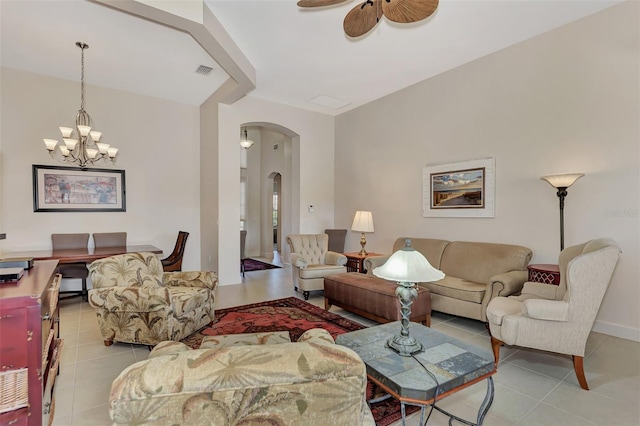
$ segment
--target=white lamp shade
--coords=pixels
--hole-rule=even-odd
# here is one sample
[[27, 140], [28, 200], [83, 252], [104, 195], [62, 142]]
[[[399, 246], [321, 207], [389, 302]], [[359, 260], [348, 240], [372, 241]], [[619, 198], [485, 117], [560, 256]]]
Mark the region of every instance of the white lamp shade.
[[59, 127], [59, 129], [61, 133], [63, 138], [70, 138], [73, 131], [73, 129], [68, 127]]
[[54, 150], [58, 142], [57, 140], [51, 139], [43, 139], [44, 142], [47, 150], [52, 151]]
[[70, 138], [63, 138], [65, 145], [69, 151], [73, 150], [78, 142], [78, 140]]
[[107, 150], [108, 156], [111, 158], [115, 158], [118, 152], [118, 148], [113, 147], [109, 147]]
[[541, 177], [541, 179], [546, 181], [554, 187], [559, 188], [563, 187], [566, 188], [570, 187], [576, 181], [581, 177], [584, 176], [584, 173], [568, 173], [564, 174], [549, 175]]
[[98, 142], [100, 140], [102, 133], [103, 132], [95, 131], [90, 131], [89, 133], [91, 138], [94, 142]]
[[78, 125], [77, 128], [81, 135], [86, 137], [90, 133], [91, 127], [89, 126], [82, 125]]
[[99, 151], [96, 149], [91, 148], [87, 148], [86, 150], [87, 156], [90, 159], [95, 159]]
[[108, 144], [97, 142], [95, 144], [97, 147], [101, 155], [102, 154], [106, 154], [110, 145]]
[[240, 144], [242, 148], [249, 149], [254, 143], [254, 141], [246, 139], [244, 139], [240, 141]]
[[369, 233], [374, 232], [374, 227], [372, 215], [372, 212], [368, 211], [357, 211], [354, 218], [352, 225], [351, 230], [359, 232], [365, 232]]
[[378, 277], [384, 279], [397, 282], [409, 282], [411, 283], [436, 281], [444, 278], [445, 274], [441, 271], [433, 267], [421, 253], [413, 249], [410, 245], [410, 240], [407, 240], [406, 245], [403, 249], [397, 251], [381, 266], [373, 269], [373, 274]]
[[69, 156], [70, 152], [68, 148], [67, 147], [63, 145], [59, 145], [59, 148], [63, 156], [65, 157]]

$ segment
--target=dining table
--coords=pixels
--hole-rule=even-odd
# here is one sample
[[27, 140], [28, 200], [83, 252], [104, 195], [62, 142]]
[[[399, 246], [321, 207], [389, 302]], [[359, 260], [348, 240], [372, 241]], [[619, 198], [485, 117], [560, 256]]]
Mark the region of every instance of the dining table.
[[126, 246], [120, 246], [95, 248], [91, 247], [76, 249], [52, 250], [52, 249], [10, 252], [3, 255], [1, 260], [18, 259], [49, 260], [57, 260], [61, 263], [82, 263], [80, 262], [90, 263], [96, 260], [119, 254], [143, 252], [148, 252], [158, 254], [163, 254], [162, 250], [152, 245], [128, 245]]

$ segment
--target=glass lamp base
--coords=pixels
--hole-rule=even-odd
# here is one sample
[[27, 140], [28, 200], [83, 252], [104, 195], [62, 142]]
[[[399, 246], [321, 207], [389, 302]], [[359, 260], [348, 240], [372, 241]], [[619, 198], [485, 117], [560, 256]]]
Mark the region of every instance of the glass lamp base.
[[405, 356], [408, 357], [416, 353], [422, 352], [424, 349], [422, 344], [418, 342], [414, 337], [408, 336], [396, 335], [387, 340], [387, 347], [388, 347], [396, 352], [401, 356]]

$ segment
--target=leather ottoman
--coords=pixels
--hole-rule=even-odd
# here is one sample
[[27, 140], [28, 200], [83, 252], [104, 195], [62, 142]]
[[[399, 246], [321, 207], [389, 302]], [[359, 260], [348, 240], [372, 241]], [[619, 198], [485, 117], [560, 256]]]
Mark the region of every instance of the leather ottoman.
[[[395, 292], [398, 284], [373, 276], [355, 272], [339, 274], [324, 278], [325, 310], [329, 310], [331, 306], [335, 305], [349, 311], [377, 322], [384, 323], [401, 320], [401, 315], [399, 303]], [[417, 286], [418, 297], [411, 306], [411, 321], [418, 322], [430, 327], [431, 311], [430, 292], [425, 288]]]

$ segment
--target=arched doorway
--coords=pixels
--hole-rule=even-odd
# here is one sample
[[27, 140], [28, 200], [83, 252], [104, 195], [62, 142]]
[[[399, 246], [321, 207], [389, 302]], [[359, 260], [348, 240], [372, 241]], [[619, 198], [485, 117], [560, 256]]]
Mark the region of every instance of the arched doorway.
[[266, 207], [271, 207], [271, 214], [273, 230], [272, 234], [273, 236], [273, 252], [281, 252], [282, 236], [282, 229], [281, 224], [283, 219], [282, 214], [282, 177], [280, 173], [274, 172], [268, 178], [273, 182], [272, 186], [271, 205]]
[[299, 228], [299, 151], [299, 136], [290, 130], [272, 123], [245, 123], [241, 126], [247, 129], [249, 138], [255, 142], [252, 147], [243, 151], [243, 159], [241, 165], [241, 180], [245, 175], [246, 199], [241, 201], [244, 205], [246, 219], [241, 224], [247, 231], [246, 255], [273, 258], [275, 250], [283, 260], [288, 259], [288, 247], [284, 238], [291, 233], [296, 233]]

